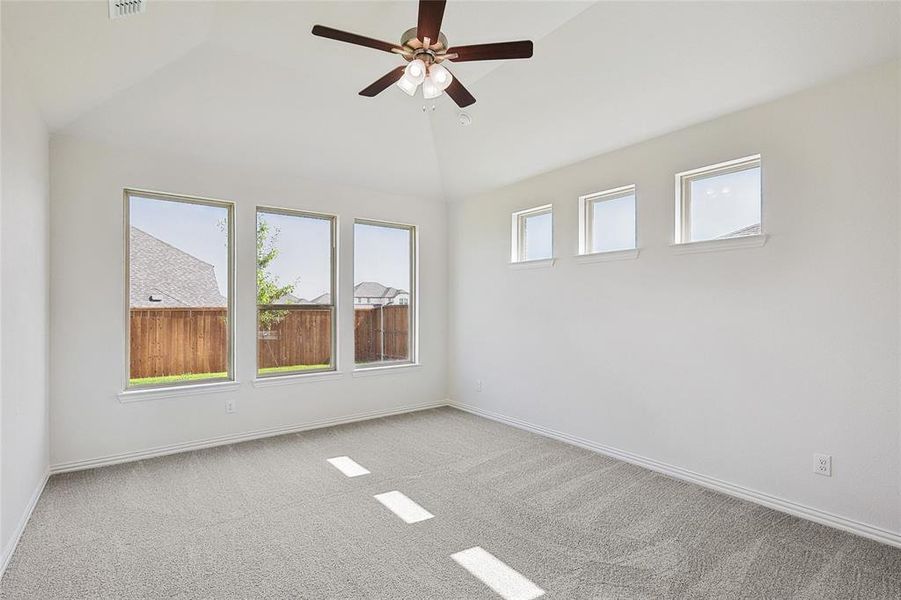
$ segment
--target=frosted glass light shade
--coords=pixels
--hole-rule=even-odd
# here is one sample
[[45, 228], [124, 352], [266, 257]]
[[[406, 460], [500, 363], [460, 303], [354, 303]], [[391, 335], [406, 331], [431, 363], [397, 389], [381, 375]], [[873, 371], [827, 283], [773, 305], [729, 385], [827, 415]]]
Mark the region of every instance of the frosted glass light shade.
[[396, 84], [396, 85], [406, 93], [411, 96], [415, 95], [416, 91], [418, 87], [418, 83], [410, 79], [405, 73], [401, 78]]

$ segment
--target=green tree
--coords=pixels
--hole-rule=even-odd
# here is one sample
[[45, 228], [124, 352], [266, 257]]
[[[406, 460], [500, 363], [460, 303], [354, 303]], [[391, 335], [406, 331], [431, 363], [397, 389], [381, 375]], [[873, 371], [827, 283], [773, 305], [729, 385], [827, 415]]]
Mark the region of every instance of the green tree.
[[[258, 305], [266, 305], [274, 303], [286, 295], [293, 293], [296, 284], [279, 285], [279, 278], [269, 271], [269, 266], [279, 253], [277, 242], [279, 231], [273, 228], [263, 219], [259, 219], [258, 223], [256, 240], [257, 252], [257, 299]], [[260, 327], [268, 330], [284, 318], [287, 312], [286, 310], [260, 310]]]

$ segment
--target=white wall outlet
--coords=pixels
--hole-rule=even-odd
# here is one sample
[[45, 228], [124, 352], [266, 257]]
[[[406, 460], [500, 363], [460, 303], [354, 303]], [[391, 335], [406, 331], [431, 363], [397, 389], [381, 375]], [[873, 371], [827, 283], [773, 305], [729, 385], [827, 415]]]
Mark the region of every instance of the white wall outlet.
[[478, 379], [480, 380], [476, 380], [475, 385], [475, 389], [477, 392], [481, 392], [482, 390], [482, 380]]
[[236, 400], [232, 398], [227, 399], [225, 404], [226, 412], [230, 414], [236, 412]]
[[814, 473], [831, 478], [832, 470], [832, 459], [831, 455], [821, 454], [814, 454]]

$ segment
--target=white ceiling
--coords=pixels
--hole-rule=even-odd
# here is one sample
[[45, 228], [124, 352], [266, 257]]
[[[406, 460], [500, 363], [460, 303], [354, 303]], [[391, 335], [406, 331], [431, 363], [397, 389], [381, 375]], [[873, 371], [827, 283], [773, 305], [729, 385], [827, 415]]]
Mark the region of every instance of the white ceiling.
[[479, 101], [468, 110], [474, 124], [460, 127], [455, 105], [445, 96], [434, 113], [422, 113], [422, 98], [412, 99], [393, 87], [374, 99], [359, 97], [358, 91], [401, 62], [397, 56], [314, 37], [308, 31], [317, 23], [395, 42], [416, 20], [416, 2], [169, 2], [149, 0], [146, 14], [109, 21], [106, 2], [2, 2], [2, 34], [27, 72], [35, 96], [51, 129], [120, 145], [137, 146], [215, 162], [297, 173], [312, 178], [437, 199], [453, 198], [478, 192], [808, 87], [863, 67], [899, 56], [901, 3], [727, 2], [449, 2], [443, 28], [452, 45], [518, 39], [535, 40], [535, 57], [527, 61], [464, 63], [451, 67]]

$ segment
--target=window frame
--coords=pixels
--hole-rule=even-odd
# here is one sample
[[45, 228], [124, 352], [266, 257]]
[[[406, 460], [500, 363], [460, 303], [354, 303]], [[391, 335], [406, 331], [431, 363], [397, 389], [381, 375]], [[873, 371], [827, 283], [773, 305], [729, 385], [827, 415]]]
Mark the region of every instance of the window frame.
[[[632, 184], [579, 196], [579, 218], [580, 222], [579, 233], [579, 256], [587, 256], [617, 252], [626, 252], [638, 249], [638, 209], [637, 186]], [[593, 228], [594, 216], [594, 208], [597, 203], [619, 199], [634, 195], [633, 210], [634, 238], [635, 242], [632, 247], [612, 250], [592, 251], [594, 236]]]
[[[367, 218], [355, 218], [353, 222], [354, 228], [357, 224], [409, 230], [410, 234], [409, 250], [410, 254], [410, 270], [409, 311], [409, 358], [405, 360], [385, 361], [371, 364], [365, 363], [361, 365], [356, 362], [356, 344], [354, 339], [353, 350], [353, 373], [417, 366], [420, 364], [419, 347], [420, 324], [419, 319], [419, 237], [418, 225]], [[352, 285], [356, 286], [355, 258], [357, 250], [355, 230], [354, 229], [352, 260]], [[351, 323], [355, 323], [355, 315], [351, 313]], [[350, 307], [355, 310], [353, 301]]]
[[[235, 287], [237, 263], [235, 236], [235, 202], [218, 199], [127, 187], [123, 188], [124, 220], [123, 234], [124, 242], [124, 296], [123, 300], [124, 312], [124, 378], [122, 386], [123, 394], [135, 394], [159, 390], [196, 389], [213, 384], [217, 386], [236, 382], [236, 318]], [[227, 376], [197, 380], [148, 385], [132, 385], [130, 368], [131, 322], [130, 287], [131, 283], [130, 262], [130, 201], [132, 196], [157, 200], [217, 207], [227, 209], [227, 255], [228, 259], [227, 278], [227, 328], [228, 336], [227, 359]]]
[[267, 380], [285, 377], [295, 378], [307, 375], [314, 376], [339, 372], [338, 324], [338, 215], [278, 207], [258, 205], [255, 210], [254, 232], [256, 236], [260, 213], [325, 220], [330, 222], [331, 245], [330, 252], [331, 269], [330, 274], [330, 292], [331, 303], [328, 305], [266, 305], [272, 307], [286, 307], [286, 310], [319, 310], [326, 306], [331, 309], [331, 354], [329, 367], [324, 369], [303, 369], [264, 374], [260, 373], [259, 356], [259, 315], [260, 305], [255, 302], [255, 313], [254, 317], [256, 345], [254, 349], [255, 353], [254, 361], [255, 367], [254, 375], [257, 380]]
[[[553, 203], [543, 205], [518, 211], [512, 212], [512, 231], [511, 264], [532, 263], [536, 263], [550, 261], [554, 260], [554, 234]], [[525, 259], [525, 247], [524, 243], [526, 230], [526, 220], [531, 217], [541, 216], [545, 214], [551, 214], [551, 256], [538, 259]]]
[[675, 175], [676, 198], [675, 205], [674, 240], [675, 245], [711, 242], [723, 242], [751, 236], [740, 236], [732, 238], [717, 238], [706, 240], [691, 240], [691, 184], [696, 181], [757, 168], [761, 169], [760, 210], [760, 235], [764, 235], [764, 198], [762, 182], [763, 178], [761, 153], [740, 158], [681, 172]]

